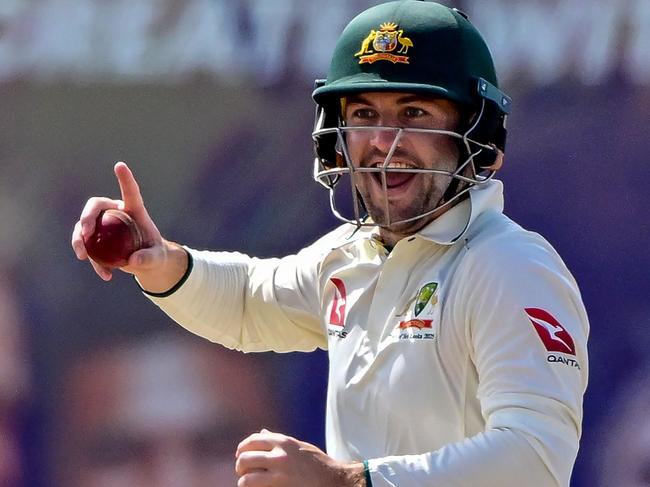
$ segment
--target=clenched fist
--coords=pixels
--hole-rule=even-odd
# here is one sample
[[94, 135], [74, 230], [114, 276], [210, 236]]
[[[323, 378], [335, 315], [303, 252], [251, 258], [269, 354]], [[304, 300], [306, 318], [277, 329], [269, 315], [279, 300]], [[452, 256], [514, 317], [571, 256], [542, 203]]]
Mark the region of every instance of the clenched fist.
[[258, 433], [254, 433], [239, 444], [236, 453], [236, 471], [239, 478], [237, 486], [242, 487], [327, 487], [366, 487], [363, 463], [341, 464], [313, 445], [282, 434], [263, 430]]

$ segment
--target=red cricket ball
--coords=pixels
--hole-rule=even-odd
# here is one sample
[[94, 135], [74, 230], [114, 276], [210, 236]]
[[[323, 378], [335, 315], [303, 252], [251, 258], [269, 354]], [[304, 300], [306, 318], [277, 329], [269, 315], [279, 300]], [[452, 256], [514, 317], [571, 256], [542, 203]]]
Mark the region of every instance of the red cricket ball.
[[134, 220], [124, 211], [110, 209], [101, 212], [97, 219], [94, 233], [83, 240], [89, 257], [100, 264], [109, 267], [122, 267], [127, 265], [129, 256], [134, 252], [142, 247], [142, 236]]

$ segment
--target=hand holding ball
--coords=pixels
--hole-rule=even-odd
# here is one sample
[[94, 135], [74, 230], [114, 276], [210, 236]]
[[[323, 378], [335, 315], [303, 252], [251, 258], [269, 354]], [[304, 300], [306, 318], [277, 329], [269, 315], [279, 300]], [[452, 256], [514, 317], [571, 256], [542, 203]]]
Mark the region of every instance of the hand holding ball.
[[88, 237], [83, 238], [88, 256], [96, 262], [107, 267], [122, 267], [127, 265], [129, 257], [132, 253], [141, 248], [143, 244], [142, 236], [134, 220], [124, 211], [110, 209], [101, 212], [97, 219], [94, 233]]

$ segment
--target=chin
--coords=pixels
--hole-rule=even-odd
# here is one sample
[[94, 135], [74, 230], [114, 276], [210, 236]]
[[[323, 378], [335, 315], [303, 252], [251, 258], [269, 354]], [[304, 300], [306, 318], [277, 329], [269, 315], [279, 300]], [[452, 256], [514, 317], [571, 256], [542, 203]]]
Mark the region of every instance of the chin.
[[411, 221], [403, 222], [399, 221], [414, 217], [411, 215], [391, 215], [392, 219], [398, 222], [398, 223], [387, 224], [387, 219], [383, 211], [380, 212], [372, 212], [370, 213], [372, 220], [383, 230], [398, 235], [404, 236], [414, 234], [429, 223], [434, 219], [433, 215], [428, 215]]
[[[431, 208], [435, 206], [434, 202], [439, 201], [442, 196], [425, 188], [418, 192], [419, 196], [426, 193], [427, 197], [417, 197], [407, 202], [402, 199], [392, 200], [388, 200], [388, 209], [389, 215], [386, 215], [386, 209], [384, 205], [385, 200], [383, 196], [378, 196], [372, 199], [370, 192], [365, 191], [361, 191], [362, 198], [373, 222], [382, 228], [384, 234], [387, 232], [400, 237], [407, 236], [415, 233], [424, 227], [442, 213], [436, 211], [428, 215], [410, 221], [400, 222], [426, 213]], [[390, 215], [390, 220], [399, 223], [394, 223], [388, 224], [389, 218]]]
[[392, 233], [407, 236], [415, 233], [428, 224], [429, 220], [425, 217], [411, 221], [402, 223], [397, 223], [381, 227]]

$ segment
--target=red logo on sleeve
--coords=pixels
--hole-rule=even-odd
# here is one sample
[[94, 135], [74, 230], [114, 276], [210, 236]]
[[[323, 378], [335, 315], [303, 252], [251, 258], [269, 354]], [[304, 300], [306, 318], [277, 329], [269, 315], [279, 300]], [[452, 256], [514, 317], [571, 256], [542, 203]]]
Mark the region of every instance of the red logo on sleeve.
[[334, 296], [332, 301], [329, 324], [337, 326], [344, 326], [346, 309], [346, 303], [347, 295], [345, 286], [342, 280], [338, 278], [333, 277], [329, 280], [334, 284], [335, 288]]
[[559, 352], [576, 356], [575, 345], [573, 339], [563, 326], [548, 312], [542, 309], [536, 308], [526, 308], [525, 310], [532, 324], [546, 348], [550, 352]]

